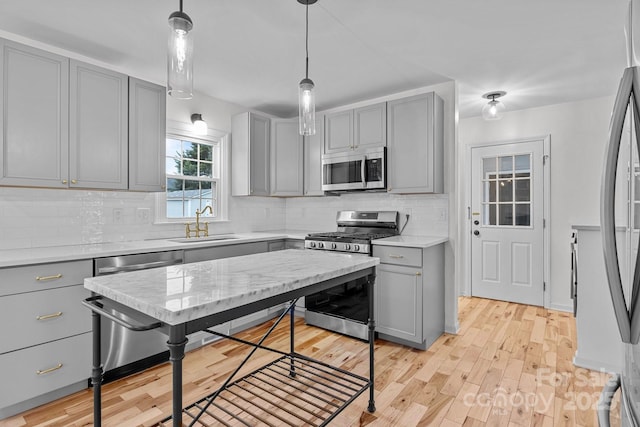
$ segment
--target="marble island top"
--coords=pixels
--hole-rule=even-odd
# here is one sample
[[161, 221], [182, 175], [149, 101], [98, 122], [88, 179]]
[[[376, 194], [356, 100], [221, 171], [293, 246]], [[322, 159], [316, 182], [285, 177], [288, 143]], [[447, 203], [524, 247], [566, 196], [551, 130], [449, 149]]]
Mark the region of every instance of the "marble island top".
[[285, 250], [153, 269], [84, 279], [84, 287], [96, 293], [168, 324], [175, 325], [242, 306], [257, 301], [378, 265], [379, 258], [322, 251]]

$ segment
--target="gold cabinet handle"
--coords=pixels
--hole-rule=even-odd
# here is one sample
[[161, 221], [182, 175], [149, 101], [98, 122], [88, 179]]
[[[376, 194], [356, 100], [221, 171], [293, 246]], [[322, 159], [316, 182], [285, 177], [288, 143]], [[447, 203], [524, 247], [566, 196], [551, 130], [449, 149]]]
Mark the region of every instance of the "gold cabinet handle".
[[46, 315], [40, 315], [36, 317], [36, 320], [45, 320], [59, 317], [63, 315], [63, 312], [59, 312], [61, 311], [54, 313]]
[[77, 184], [77, 180], [76, 179], [72, 179], [71, 182], [73, 184]]
[[416, 272], [416, 276], [420, 276], [423, 274], [420, 272]]
[[68, 184], [68, 182], [65, 178], [63, 181], [62, 179], [62, 184], [66, 184], [64, 185]]
[[405, 257], [401, 255], [396, 255], [390, 254], [389, 257], [395, 259], [401, 259]]
[[50, 280], [59, 279], [63, 277], [63, 275], [59, 273], [59, 274], [48, 276], [37, 276], [36, 279], [38, 281], [45, 281]]
[[38, 375], [42, 375], [58, 370], [63, 367], [63, 363], [59, 363], [55, 366], [44, 370], [36, 370], [36, 374]]

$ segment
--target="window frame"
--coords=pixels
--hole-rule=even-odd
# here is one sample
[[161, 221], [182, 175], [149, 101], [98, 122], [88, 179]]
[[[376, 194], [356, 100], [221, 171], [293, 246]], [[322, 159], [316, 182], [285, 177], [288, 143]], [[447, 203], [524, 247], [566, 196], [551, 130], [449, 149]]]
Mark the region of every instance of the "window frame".
[[[212, 179], [216, 187], [216, 197], [218, 205], [218, 216], [214, 217], [206, 217], [206, 221], [215, 223], [228, 221], [229, 190], [230, 186], [229, 167], [229, 133], [227, 132], [209, 128], [207, 135], [198, 135], [193, 132], [192, 124], [171, 121], [167, 121], [164, 149], [166, 152], [166, 140], [170, 138], [182, 140], [192, 141], [196, 143], [204, 143], [213, 145], [215, 154], [216, 148], [219, 153], [219, 176]], [[183, 223], [187, 221], [195, 219], [195, 211], [192, 216], [175, 218], [167, 218], [167, 205], [166, 190], [163, 192], [156, 193], [156, 216], [155, 223]], [[164, 174], [165, 184], [167, 179], [166, 168], [164, 162], [162, 169]]]

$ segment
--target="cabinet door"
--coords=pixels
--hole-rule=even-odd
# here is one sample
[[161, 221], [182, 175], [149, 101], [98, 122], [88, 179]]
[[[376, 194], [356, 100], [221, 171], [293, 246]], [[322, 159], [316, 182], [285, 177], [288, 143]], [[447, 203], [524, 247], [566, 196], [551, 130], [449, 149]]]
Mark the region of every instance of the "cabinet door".
[[250, 195], [267, 196], [270, 194], [270, 161], [269, 157], [270, 153], [270, 121], [268, 118], [253, 114], [249, 114], [249, 121], [250, 155]]
[[68, 108], [69, 62], [66, 58], [5, 40], [0, 40], [1, 57], [0, 72], [0, 161], [0, 185], [56, 187], [66, 188], [68, 180]]
[[387, 121], [386, 112], [386, 104], [384, 102], [360, 108], [354, 110], [354, 150], [386, 146], [386, 125]]
[[128, 79], [125, 75], [71, 59], [70, 68], [70, 118], [69, 173], [70, 187], [79, 188], [128, 189]]
[[325, 153], [348, 151], [353, 149], [353, 110], [340, 112], [326, 115], [324, 120], [325, 126], [324, 134], [325, 140]]
[[271, 195], [276, 196], [301, 196], [303, 192], [303, 144], [301, 136], [299, 134], [297, 119], [293, 120], [287, 120], [273, 119], [271, 125]]
[[443, 104], [441, 99], [432, 92], [421, 95], [387, 102], [387, 123], [388, 127], [387, 150], [387, 165], [388, 191], [396, 193], [438, 193], [443, 191]]
[[316, 134], [304, 137], [304, 196], [320, 196], [324, 195], [322, 188], [322, 157], [324, 146], [324, 126], [322, 125], [324, 121], [324, 116], [316, 116]]
[[164, 165], [165, 157], [166, 131], [166, 96], [164, 87], [130, 77], [129, 82], [129, 190], [156, 192], [164, 191], [166, 187], [165, 180], [165, 169]]
[[375, 288], [375, 315], [376, 331], [409, 341], [419, 343], [423, 342], [422, 331], [422, 282], [421, 269], [381, 264], [377, 268], [377, 274]]

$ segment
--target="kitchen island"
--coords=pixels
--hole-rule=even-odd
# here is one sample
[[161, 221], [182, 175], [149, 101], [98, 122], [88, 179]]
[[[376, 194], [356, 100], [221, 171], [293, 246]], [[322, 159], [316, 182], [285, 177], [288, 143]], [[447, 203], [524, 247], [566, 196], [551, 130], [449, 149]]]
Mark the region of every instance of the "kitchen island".
[[[201, 416], [209, 417], [209, 422], [220, 423], [225, 419], [241, 420], [244, 416], [238, 407], [231, 410], [214, 402], [227, 388], [236, 384], [231, 376], [222, 388], [183, 410], [182, 393], [182, 361], [188, 334], [209, 328], [223, 322], [275, 305], [295, 300], [299, 297], [330, 288], [360, 277], [368, 277], [369, 303], [373, 314], [373, 286], [378, 258], [355, 255], [310, 251], [287, 250], [230, 258], [85, 279], [85, 287], [96, 295], [85, 302], [92, 309], [93, 343], [94, 425], [100, 426], [102, 373], [100, 355], [100, 324], [102, 316], [135, 330], [158, 329], [167, 335], [173, 379], [173, 403], [172, 418], [174, 426], [182, 426], [183, 412], [191, 417], [191, 423]], [[320, 363], [295, 352], [293, 322], [291, 322], [291, 348], [289, 353], [274, 351], [282, 356], [275, 364], [288, 366], [287, 378], [298, 382], [296, 386], [282, 386], [273, 391], [274, 385], [257, 385], [255, 396], [265, 394], [267, 389], [282, 400], [247, 411], [258, 423], [267, 418], [291, 425], [310, 424], [325, 425], [358, 396], [368, 389], [370, 394], [368, 411], [375, 411], [373, 391], [373, 355], [374, 323], [372, 314], [369, 323], [369, 342], [370, 374], [368, 379]], [[296, 396], [303, 404], [297, 410], [287, 406], [291, 390], [303, 393], [312, 390], [311, 396]], [[298, 415], [310, 405], [315, 408], [301, 422]], [[298, 416], [297, 421], [288, 422], [283, 415]], [[269, 331], [249, 355], [261, 346]], [[321, 387], [313, 386], [320, 379], [326, 383]], [[259, 375], [262, 368], [252, 374]], [[305, 383], [305, 376], [312, 378]], [[272, 369], [270, 364], [263, 369]], [[212, 413], [219, 409], [219, 414]]]

